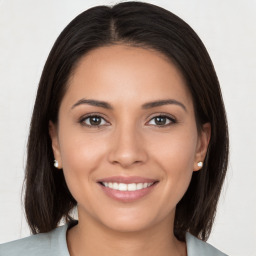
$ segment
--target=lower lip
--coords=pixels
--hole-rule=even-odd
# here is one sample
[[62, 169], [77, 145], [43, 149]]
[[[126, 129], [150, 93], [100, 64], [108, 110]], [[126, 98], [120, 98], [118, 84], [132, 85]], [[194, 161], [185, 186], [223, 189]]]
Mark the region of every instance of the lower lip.
[[155, 183], [150, 186], [149, 187], [134, 191], [121, 191], [112, 189], [108, 187], [102, 186], [104, 185], [99, 184], [100, 186], [107, 196], [118, 201], [125, 202], [132, 202], [144, 197], [150, 193], [155, 187], [157, 183]]

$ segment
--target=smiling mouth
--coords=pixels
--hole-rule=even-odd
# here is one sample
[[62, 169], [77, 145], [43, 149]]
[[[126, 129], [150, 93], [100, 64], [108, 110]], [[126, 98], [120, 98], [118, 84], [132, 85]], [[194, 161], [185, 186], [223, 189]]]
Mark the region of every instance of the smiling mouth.
[[98, 185], [99, 185], [104, 193], [109, 197], [120, 202], [126, 203], [133, 202], [145, 197], [150, 194], [154, 191], [156, 186], [160, 181], [156, 179], [146, 178], [148, 177], [132, 176], [110, 176], [112, 177], [107, 177], [97, 180]]
[[103, 186], [114, 190], [123, 191], [136, 191], [144, 189], [152, 186], [158, 182], [159, 181], [156, 181], [154, 182], [135, 183], [126, 183], [108, 182], [98, 182]]

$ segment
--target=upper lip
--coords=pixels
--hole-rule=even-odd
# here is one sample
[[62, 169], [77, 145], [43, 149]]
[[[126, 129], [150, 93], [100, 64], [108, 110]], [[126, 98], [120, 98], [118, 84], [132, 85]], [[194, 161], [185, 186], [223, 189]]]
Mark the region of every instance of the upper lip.
[[131, 183], [153, 183], [159, 180], [148, 178], [137, 176], [127, 176], [129, 177], [121, 176], [110, 176], [112, 177], [108, 177], [97, 180], [97, 182], [112, 182], [128, 184]]

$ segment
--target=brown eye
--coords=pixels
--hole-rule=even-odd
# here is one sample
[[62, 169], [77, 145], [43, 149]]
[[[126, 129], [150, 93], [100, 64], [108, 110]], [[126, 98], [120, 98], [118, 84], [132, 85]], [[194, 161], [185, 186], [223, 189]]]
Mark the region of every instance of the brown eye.
[[149, 123], [149, 124], [151, 123], [152, 125], [152, 120], [154, 120], [155, 124], [160, 127], [165, 127], [174, 123], [176, 123], [176, 120], [174, 118], [164, 115], [161, 115], [153, 117]]
[[[106, 124], [106, 122], [104, 118], [100, 116], [96, 115], [90, 115], [92, 116], [88, 116], [84, 118], [80, 121], [82, 124], [83, 125], [90, 127], [90, 128], [99, 127]], [[103, 124], [102, 121], [102, 120], [104, 120]]]
[[89, 120], [90, 125], [99, 125], [101, 122], [101, 118], [96, 116], [94, 117], [90, 117], [88, 118]]
[[165, 125], [167, 120], [167, 118], [165, 117], [160, 116], [155, 118], [157, 126], [158, 125]]

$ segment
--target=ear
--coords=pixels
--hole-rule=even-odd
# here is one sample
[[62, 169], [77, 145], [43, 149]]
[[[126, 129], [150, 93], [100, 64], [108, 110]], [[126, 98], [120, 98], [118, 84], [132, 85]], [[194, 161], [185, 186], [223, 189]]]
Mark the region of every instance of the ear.
[[202, 167], [203, 166], [198, 166], [199, 161], [200, 162], [204, 163], [204, 159], [205, 159], [208, 148], [209, 143], [211, 135], [211, 124], [209, 123], [205, 123], [203, 126], [201, 131], [198, 137], [196, 152], [195, 156], [194, 165], [194, 171], [199, 171]]
[[52, 147], [55, 160], [59, 161], [58, 162], [58, 169], [60, 169], [62, 168], [62, 164], [60, 150], [58, 135], [58, 130], [57, 125], [53, 124], [53, 122], [51, 121], [49, 121], [49, 133], [52, 143]]

